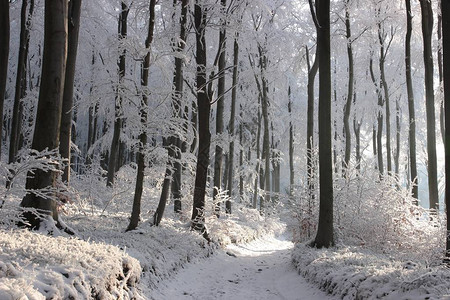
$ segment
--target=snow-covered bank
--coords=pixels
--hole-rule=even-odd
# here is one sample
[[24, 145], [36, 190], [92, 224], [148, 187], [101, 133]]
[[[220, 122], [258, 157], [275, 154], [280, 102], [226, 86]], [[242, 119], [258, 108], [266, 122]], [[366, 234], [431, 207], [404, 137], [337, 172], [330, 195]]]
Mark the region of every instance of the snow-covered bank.
[[337, 296], [342, 299], [379, 299], [406, 300], [445, 299], [445, 295], [450, 295], [450, 272], [448, 267], [441, 265], [431, 266], [429, 261], [411, 260], [404, 261], [368, 250], [364, 250], [360, 247], [346, 247], [327, 249], [314, 249], [304, 244], [297, 244], [292, 255], [292, 259], [300, 274], [304, 276], [307, 280], [328, 293]]
[[152, 299], [200, 299], [204, 300], [225, 299], [281, 299], [292, 300], [297, 299], [320, 300], [329, 298], [326, 294], [308, 284], [296, 271], [289, 260], [293, 244], [285, 239], [267, 236], [245, 244], [238, 245], [232, 244], [227, 247], [227, 253], [220, 251], [217, 255], [189, 266], [181, 271], [173, 279], [163, 282], [160, 288], [151, 293]]
[[76, 239], [64, 237], [51, 237], [26, 230], [0, 230], [0, 299], [4, 300], [25, 299], [113, 299], [141, 299], [136, 287], [141, 275], [141, 269], [138, 261], [116, 247], [109, 245], [83, 241]]

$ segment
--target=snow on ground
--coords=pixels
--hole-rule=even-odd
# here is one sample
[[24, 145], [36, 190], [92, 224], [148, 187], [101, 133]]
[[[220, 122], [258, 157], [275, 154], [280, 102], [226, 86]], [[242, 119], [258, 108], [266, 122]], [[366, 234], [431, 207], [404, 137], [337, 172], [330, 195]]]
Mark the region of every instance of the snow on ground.
[[345, 300], [360, 299], [378, 299], [401, 300], [450, 299], [450, 271], [448, 267], [442, 264], [430, 265], [430, 262], [417, 260], [404, 260], [358, 247], [344, 247], [325, 249], [314, 249], [304, 244], [297, 244], [293, 252], [292, 258], [300, 273], [310, 282], [328, 293]]
[[290, 256], [293, 243], [281, 237], [275, 237], [265, 236], [249, 243], [240, 245], [232, 244], [227, 247], [225, 252], [221, 251], [212, 257], [188, 266], [173, 278], [162, 283], [159, 288], [150, 295], [152, 299], [200, 299], [204, 300], [225, 299], [234, 299], [257, 300], [267, 299], [274, 300], [279, 299], [292, 300], [296, 299], [315, 300], [329, 299], [330, 297], [305, 281], [297, 272], [291, 263]]

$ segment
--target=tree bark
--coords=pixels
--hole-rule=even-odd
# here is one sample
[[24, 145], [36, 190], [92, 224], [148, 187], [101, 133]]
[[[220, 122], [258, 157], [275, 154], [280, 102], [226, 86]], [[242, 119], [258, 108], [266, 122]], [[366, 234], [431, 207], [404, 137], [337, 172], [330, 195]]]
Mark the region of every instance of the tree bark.
[[288, 90], [288, 111], [290, 119], [289, 124], [289, 172], [290, 176], [289, 195], [291, 199], [292, 200], [293, 200], [294, 192], [295, 176], [294, 165], [294, 134], [293, 130], [294, 130], [292, 122], [292, 105], [291, 92], [291, 88], [289, 85]]
[[[438, 65], [439, 83], [439, 87], [443, 87], [443, 75], [442, 54], [442, 15], [438, 13], [438, 25], [437, 29], [438, 43], [438, 50], [437, 55]], [[444, 113], [445, 115], [444, 108], [444, 100], [440, 105], [440, 119], [439, 117], [440, 125], [441, 137], [444, 144], [445, 136], [445, 124]]]
[[330, 56], [330, 0], [317, 0], [316, 5], [317, 19], [319, 26], [317, 26], [318, 43], [319, 75], [319, 165], [320, 187], [320, 197], [319, 218], [317, 234], [311, 245], [318, 248], [334, 246], [333, 221], [333, 188], [332, 143], [331, 118], [331, 79]]
[[347, 96], [346, 103], [344, 107], [344, 130], [345, 142], [344, 169], [344, 173], [347, 177], [347, 171], [345, 170], [349, 167], [351, 150], [351, 144], [350, 117], [351, 107], [353, 100], [354, 86], [354, 64], [352, 44], [351, 37], [350, 16], [349, 9], [349, 0], [347, 0], [346, 3], [345, 13], [345, 17], [346, 35], [347, 43], [348, 69], [348, 83]]
[[146, 131], [148, 115], [147, 113], [148, 105], [148, 98], [146, 89], [148, 85], [151, 49], [154, 34], [155, 14], [155, 10], [156, 0], [150, 0], [149, 7], [149, 21], [147, 37], [145, 41], [145, 45], [147, 53], [143, 62], [141, 76], [141, 85], [143, 88], [143, 93], [141, 101], [140, 114], [141, 125], [142, 127], [139, 136], [139, 146], [140, 150], [137, 154], [137, 173], [134, 197], [130, 222], [127, 228], [127, 231], [136, 229], [138, 225], [140, 217], [142, 192], [143, 192], [143, 188], [145, 165], [145, 151], [147, 143], [147, 135]]
[[412, 186], [412, 195], [416, 200], [418, 197], [418, 181], [417, 170], [416, 147], [416, 135], [414, 99], [413, 87], [412, 83], [411, 70], [411, 50], [410, 43], [411, 45], [412, 23], [412, 16], [410, 0], [406, 0], [406, 5], [407, 27], [405, 46], [405, 57], [406, 77], [406, 81], [408, 101], [409, 125], [409, 149], [410, 171], [410, 183]]
[[[16, 78], [15, 94], [12, 119], [11, 130], [9, 154], [9, 163], [12, 163], [16, 161], [19, 148], [19, 140], [21, 129], [21, 121], [22, 117], [21, 113], [21, 99], [25, 97], [27, 81], [26, 78], [28, 54], [30, 34], [31, 19], [32, 19], [34, 8], [34, 0], [23, 0], [21, 10], [20, 40]], [[27, 10], [27, 6], [29, 6], [28, 13]]]
[[[218, 71], [218, 84], [216, 122], [216, 135], [218, 136], [223, 133], [224, 125], [223, 117], [224, 109], [225, 77], [226, 57], [226, 22], [224, 18], [219, 34], [219, 48]], [[223, 154], [223, 150], [219, 143], [215, 148], [214, 175], [213, 200], [216, 204], [215, 209], [216, 216], [220, 216], [220, 204], [217, 200], [218, 191], [222, 188], [222, 176]], [[221, 0], [221, 10], [225, 15], [226, 0]], [[226, 211], [231, 214], [231, 202], [230, 204], [230, 212]]]
[[384, 168], [382, 150], [382, 144], [383, 122], [383, 98], [381, 92], [381, 87], [378, 85], [374, 75], [373, 68], [373, 61], [371, 56], [369, 66], [371, 78], [376, 89], [378, 100], [377, 124], [376, 135], [376, 146], [377, 162], [378, 160], [377, 166], [380, 176], [380, 180], [383, 176], [384, 172]]
[[[120, 87], [117, 87], [117, 93], [115, 101], [115, 116], [113, 130], [113, 137], [110, 150], [109, 157], [107, 177], [107, 186], [110, 187], [114, 184], [115, 174], [116, 171], [119, 151], [120, 139], [120, 134], [123, 124], [122, 101], [122, 97]], [[125, 2], [121, 2], [121, 12], [119, 18], [119, 24], [118, 28], [119, 38], [119, 42], [126, 38], [127, 34], [127, 19], [129, 11], [129, 6]], [[119, 86], [123, 83], [123, 79], [125, 75], [126, 69], [126, 51], [127, 50], [123, 49], [120, 55], [118, 63], [119, 71]]]
[[59, 151], [62, 158], [67, 159], [67, 164], [63, 171], [62, 178], [63, 182], [69, 183], [70, 178], [71, 160], [70, 149], [71, 142], [73, 107], [73, 96], [75, 71], [78, 43], [81, 7], [81, 0], [70, 0], [69, 5], [69, 18], [70, 22], [68, 22], [68, 44], [67, 63], [65, 77], [61, 122]]
[[[67, 54], [67, 44], [68, 26], [67, 22], [68, 10], [68, 0], [45, 0], [45, 7], [44, 50], [41, 81], [36, 119], [32, 145], [32, 149], [39, 151], [46, 149], [56, 149], [59, 145], [59, 136], [65, 75], [65, 71]], [[38, 169], [33, 172], [29, 172], [27, 177], [26, 184], [27, 193], [20, 204], [23, 208], [35, 208], [38, 212], [49, 216], [49, 221], [53, 220], [58, 226], [59, 222], [57, 204], [54, 193], [51, 197], [43, 197], [31, 191], [46, 188], [55, 188], [57, 175], [56, 172], [47, 171], [47, 172]], [[29, 224], [28, 226], [34, 229], [39, 229], [41, 219], [33, 212], [29, 211], [25, 211], [22, 216]]]
[[[444, 95], [445, 119], [445, 141], [446, 141], [450, 141], [450, 1], [441, 0], [442, 24], [443, 48], [443, 73]], [[446, 247], [446, 258], [450, 257], [450, 145], [446, 142], [445, 145], [445, 172], [446, 176], [445, 183], [445, 198], [446, 208], [447, 224]]]
[[194, 14], [196, 38], [196, 53], [197, 73], [196, 77], [197, 87], [198, 129], [199, 138], [198, 141], [199, 145], [196, 172], [193, 202], [192, 221], [192, 229], [199, 231], [208, 241], [209, 239], [205, 225], [205, 214], [204, 216], [205, 205], [206, 187], [208, 168], [210, 160], [210, 147], [211, 137], [209, 124], [210, 120], [211, 103], [207, 92], [206, 85], [207, 81], [206, 72], [207, 55], [206, 54], [206, 41], [205, 37], [206, 29], [206, 8], [201, 4], [199, 0], [196, 0], [194, 8]]
[[[0, 0], [0, 143], [3, 139], [3, 112], [6, 88], [8, 65], [9, 52], [10, 34], [10, 29], [9, 6], [9, 0]], [[1, 156], [1, 146], [0, 148], [0, 158]]]
[[237, 96], [238, 73], [239, 53], [239, 46], [238, 42], [239, 34], [237, 31], [234, 41], [233, 50], [233, 65], [232, 86], [231, 105], [231, 109], [229, 125], [229, 129], [231, 140], [229, 147], [228, 162], [229, 160], [228, 173], [228, 194], [229, 198], [225, 204], [227, 213], [231, 213], [231, 200], [233, 189], [234, 167], [234, 145], [235, 123], [236, 106]]
[[314, 181], [315, 173], [313, 160], [314, 142], [314, 100], [315, 102], [314, 87], [315, 78], [319, 67], [318, 50], [319, 51], [318, 47], [316, 50], [316, 56], [313, 63], [310, 67], [309, 51], [306, 47], [307, 53], [308, 74], [307, 93], [308, 97], [307, 104], [307, 150], [307, 182], [309, 197], [312, 201], [315, 197], [314, 192]]
[[429, 201], [430, 209], [438, 210], [439, 206], [437, 172], [436, 141], [435, 122], [434, 94], [433, 71], [433, 63], [431, 39], [432, 37], [433, 19], [431, 3], [427, 0], [420, 0], [422, 16], [422, 29], [424, 53], [425, 77], [426, 114], [427, 118], [427, 141], [428, 163], [428, 177]]

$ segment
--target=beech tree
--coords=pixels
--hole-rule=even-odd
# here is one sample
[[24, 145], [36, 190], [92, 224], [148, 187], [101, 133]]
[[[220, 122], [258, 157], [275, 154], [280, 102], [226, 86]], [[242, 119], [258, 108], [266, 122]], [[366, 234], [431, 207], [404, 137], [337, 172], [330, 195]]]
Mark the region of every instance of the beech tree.
[[155, 8], [156, 0], [150, 0], [149, 7], [149, 18], [148, 33], [145, 41], [145, 45], [147, 53], [144, 58], [141, 74], [141, 84], [143, 88], [140, 111], [140, 116], [142, 128], [139, 137], [139, 151], [137, 155], [137, 171], [135, 191], [133, 201], [132, 211], [129, 224], [127, 228], [127, 231], [136, 229], [140, 216], [142, 192], [143, 192], [144, 175], [145, 165], [145, 152], [147, 144], [147, 134], [146, 130], [148, 115], [147, 111], [148, 107], [148, 92], [144, 89], [148, 88], [151, 48], [154, 33], [155, 15]]
[[59, 150], [62, 158], [66, 159], [67, 161], [62, 177], [62, 181], [69, 183], [71, 164], [71, 146], [72, 130], [73, 108], [74, 101], [73, 100], [73, 96], [75, 73], [75, 69], [77, 53], [79, 28], [81, 9], [81, 0], [70, 0], [69, 4], [68, 41], [67, 63], [65, 75], [63, 101], [60, 132], [60, 143]]
[[196, 0], [194, 7], [194, 15], [196, 38], [196, 58], [197, 70], [196, 74], [198, 121], [198, 151], [196, 169], [195, 183], [192, 216], [192, 229], [196, 230], [202, 233], [205, 238], [209, 239], [204, 222], [205, 218], [204, 212], [205, 208], [206, 187], [208, 168], [210, 160], [210, 145], [211, 141], [210, 124], [210, 115], [211, 107], [210, 98], [207, 89], [206, 64], [207, 62], [206, 41], [205, 37], [206, 31], [206, 27], [207, 9], [201, 0]]
[[[10, 39], [10, 29], [9, 6], [9, 0], [1, 0], [0, 3], [0, 141], [2, 141], [3, 133], [3, 112], [5, 96], [8, 70], [9, 47]], [[0, 158], [1, 156], [1, 146], [0, 148]]]
[[[445, 141], [446, 141], [450, 141], [450, 2], [446, 0], [441, 0], [442, 25], [443, 57], [443, 72], [444, 94], [445, 124]], [[445, 172], [446, 176], [445, 183], [445, 196], [446, 210], [447, 224], [446, 247], [446, 258], [450, 257], [450, 145], [446, 142], [445, 145]]]
[[434, 74], [432, 47], [431, 41], [433, 25], [433, 14], [430, 0], [420, 0], [422, 16], [423, 55], [424, 56], [425, 76], [426, 117], [427, 119], [427, 144], [428, 166], [427, 164], [428, 174], [429, 204], [431, 209], [438, 210], [439, 206], [437, 170], [436, 143], [435, 123], [434, 82], [433, 78]]
[[316, 0], [315, 8], [315, 15], [313, 12], [313, 19], [315, 20], [317, 32], [317, 41], [319, 65], [319, 105], [318, 109], [319, 113], [319, 170], [320, 196], [319, 219], [317, 234], [311, 245], [318, 248], [334, 246], [333, 221], [333, 188], [332, 143], [331, 120], [331, 74], [330, 51], [330, 0]]
[[[51, 0], [45, 0], [45, 9], [44, 47], [43, 56], [41, 81], [35, 128], [32, 145], [32, 149], [39, 151], [47, 149], [56, 149], [59, 145], [59, 134], [64, 87], [67, 52], [68, 20], [68, 0], [57, 1]], [[27, 226], [34, 229], [39, 229], [42, 219], [36, 213], [42, 214], [48, 216], [47, 221], [54, 221], [58, 227], [62, 228], [62, 224], [60, 223], [57, 209], [58, 203], [53, 190], [56, 186], [57, 182], [57, 173], [54, 171], [46, 171], [39, 169], [33, 172], [29, 172], [27, 177], [26, 184], [27, 193], [22, 200], [21, 205], [24, 209], [23, 218]], [[49, 187], [51, 191], [49, 196], [45, 196], [37, 191]], [[35, 209], [36, 212], [32, 210], [26, 210], [29, 208]]]

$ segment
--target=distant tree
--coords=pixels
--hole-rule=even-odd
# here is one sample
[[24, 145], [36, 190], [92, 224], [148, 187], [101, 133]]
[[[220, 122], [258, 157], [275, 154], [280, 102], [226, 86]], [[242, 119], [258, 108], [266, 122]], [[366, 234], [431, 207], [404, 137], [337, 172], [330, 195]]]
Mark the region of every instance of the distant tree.
[[71, 144], [72, 130], [73, 108], [73, 96], [75, 73], [75, 69], [78, 44], [78, 37], [80, 21], [81, 7], [81, 0], [70, 0], [69, 5], [68, 39], [68, 46], [67, 61], [64, 85], [63, 103], [61, 120], [60, 135], [60, 144], [59, 149], [61, 157], [67, 160], [67, 164], [65, 167], [62, 177], [63, 182], [69, 183], [70, 178], [71, 160]]
[[431, 1], [427, 0], [420, 0], [422, 16], [423, 53], [424, 57], [425, 75], [425, 91], [426, 105], [427, 127], [427, 142], [428, 162], [427, 166], [428, 170], [428, 181], [430, 209], [438, 210], [439, 206], [437, 171], [436, 139], [435, 126], [435, 106], [434, 99], [433, 60], [432, 45], [433, 15]]
[[206, 65], [207, 61], [206, 50], [206, 37], [205, 39], [206, 28], [207, 8], [202, 4], [200, 0], [196, 0], [194, 8], [194, 13], [196, 40], [196, 55], [197, 73], [196, 77], [197, 95], [198, 123], [198, 151], [193, 202], [192, 221], [192, 229], [199, 231], [207, 239], [209, 239], [205, 225], [205, 214], [204, 216], [205, 205], [206, 187], [208, 168], [210, 160], [210, 145], [211, 141], [210, 124], [210, 117], [211, 105], [207, 88]]
[[[0, 3], [0, 141], [2, 141], [3, 123], [3, 110], [5, 97], [7, 77], [9, 52], [10, 34], [9, 2], [9, 0], [1, 0]], [[1, 146], [0, 148], [0, 158], [1, 156]]]
[[[111, 187], [114, 183], [115, 174], [118, 163], [119, 150], [120, 140], [120, 133], [122, 129], [123, 124], [122, 101], [122, 97], [119, 85], [118, 87], [117, 88], [117, 93], [115, 101], [115, 115], [113, 131], [113, 136], [111, 144], [108, 166], [107, 179], [107, 186]], [[127, 34], [127, 22], [129, 10], [129, 6], [124, 2], [122, 0], [121, 5], [121, 10], [119, 18], [118, 35], [119, 33], [119, 42], [126, 38]], [[118, 63], [119, 73], [119, 84], [122, 84], [126, 69], [126, 52], [125, 47], [121, 52]]]
[[330, 0], [316, 0], [316, 14], [312, 14], [316, 24], [318, 43], [317, 41], [319, 65], [319, 167], [320, 200], [319, 215], [319, 220], [317, 234], [311, 245], [318, 248], [334, 246], [333, 219], [333, 187], [332, 142], [331, 119], [331, 75], [330, 52]]
[[148, 87], [151, 47], [154, 35], [155, 13], [155, 8], [156, 0], [150, 0], [149, 9], [149, 20], [147, 37], [145, 41], [145, 45], [147, 53], [145, 56], [142, 66], [141, 79], [141, 84], [143, 88], [140, 111], [141, 131], [139, 135], [139, 151], [137, 155], [137, 165], [138, 165], [135, 189], [131, 216], [127, 231], [135, 229], [139, 222], [141, 206], [141, 201], [143, 189], [145, 164], [145, 151], [147, 143], [147, 135], [146, 131], [147, 121], [148, 97], [146, 89]]
[[[64, 86], [66, 61], [67, 55], [67, 46], [68, 26], [67, 22], [68, 10], [68, 0], [59, 1], [51, 0], [45, 0], [45, 14], [44, 45], [41, 81], [35, 127], [32, 144], [32, 148], [38, 151], [42, 151], [46, 149], [56, 149], [59, 145], [59, 134]], [[57, 173], [50, 171], [45, 171], [37, 169], [33, 172], [29, 172], [26, 181], [26, 188], [28, 191], [21, 203], [22, 208], [34, 208], [38, 213], [48, 215], [50, 219], [56, 222], [57, 226], [62, 227], [58, 215], [57, 202], [52, 194], [50, 197], [45, 197], [40, 194], [35, 193], [36, 190], [47, 188], [56, 188], [57, 179]], [[25, 210], [23, 217], [32, 229], [39, 229], [41, 220], [34, 212]]]

